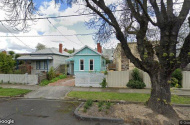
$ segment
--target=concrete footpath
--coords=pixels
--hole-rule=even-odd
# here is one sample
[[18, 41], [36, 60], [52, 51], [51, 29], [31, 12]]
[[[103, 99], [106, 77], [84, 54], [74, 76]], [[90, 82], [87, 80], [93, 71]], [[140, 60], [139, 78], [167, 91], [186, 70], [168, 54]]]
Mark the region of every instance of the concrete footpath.
[[[28, 98], [36, 98], [53, 99], [64, 99], [65, 96], [68, 92], [73, 91], [81, 91], [98, 92], [107, 92], [124, 93], [142, 93], [149, 94], [151, 91], [152, 90], [147, 88], [145, 89], [139, 89], [121, 88], [102, 88], [86, 87], [82, 87], [64, 86], [47, 86], [29, 85], [19, 85], [5, 84], [1, 84], [0, 87], [7, 88], [14, 88], [25, 89], [34, 90], [23, 97]], [[189, 96], [190, 98], [190, 90], [188, 89], [180, 89], [172, 88], [171, 90], [171, 94], [175, 95], [184, 96]]]
[[[97, 92], [109, 92], [124, 93], [143, 93], [148, 94], [152, 91], [151, 90], [150, 88], [141, 89], [137, 89], [123, 88], [96, 88], [92, 87], [94, 88], [90, 87], [73, 87], [72, 86], [71, 91], [82, 91]], [[190, 89], [180, 89], [172, 88], [171, 90], [171, 94], [173, 95], [186, 96], [190, 96]]]

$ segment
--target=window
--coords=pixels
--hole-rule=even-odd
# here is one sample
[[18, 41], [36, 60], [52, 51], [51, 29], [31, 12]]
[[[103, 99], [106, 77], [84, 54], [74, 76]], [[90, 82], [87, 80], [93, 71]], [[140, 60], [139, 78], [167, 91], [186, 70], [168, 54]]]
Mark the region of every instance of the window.
[[40, 69], [40, 61], [36, 61], [36, 69]]
[[94, 70], [94, 63], [93, 59], [90, 59], [90, 71], [93, 70]]
[[36, 69], [47, 69], [47, 61], [46, 60], [44, 61], [36, 61]]
[[44, 61], [40, 61], [40, 69], [44, 69]]
[[44, 61], [44, 69], [47, 69], [47, 61]]
[[80, 60], [80, 70], [84, 70], [84, 60]]

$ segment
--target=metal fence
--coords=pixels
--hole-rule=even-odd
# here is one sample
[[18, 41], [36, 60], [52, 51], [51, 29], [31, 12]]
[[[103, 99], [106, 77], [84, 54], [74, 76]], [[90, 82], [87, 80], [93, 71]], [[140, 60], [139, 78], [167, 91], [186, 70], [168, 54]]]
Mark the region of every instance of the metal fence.
[[34, 75], [22, 74], [0, 74], [0, 82], [3, 83], [8, 83], [17, 84], [19, 83], [33, 85], [38, 84], [38, 75]]

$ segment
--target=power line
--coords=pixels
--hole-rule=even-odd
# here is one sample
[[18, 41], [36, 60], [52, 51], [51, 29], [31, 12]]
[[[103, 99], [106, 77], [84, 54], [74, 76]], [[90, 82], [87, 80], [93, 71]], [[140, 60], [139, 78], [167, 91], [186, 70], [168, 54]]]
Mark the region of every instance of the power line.
[[[81, 45], [73, 41], [72, 41], [62, 34], [62, 33], [58, 28], [53, 25], [51, 21], [47, 18], [47, 20], [56, 30], [68, 40], [72, 42], [81, 46]], [[80, 42], [82, 43], [81, 40]]]
[[[4, 26], [4, 24], [0, 21], [2, 25], [10, 33], [13, 35], [13, 37], [14, 37], [22, 43], [29, 48], [32, 49], [31, 47], [28, 46], [27, 44], [24, 43], [21, 39], [18, 38], [17, 36], [16, 36], [6, 26]], [[34, 49], [33, 49], [34, 50]]]
[[[88, 13], [86, 14], [75, 14], [71, 15], [59, 16], [55, 16], [41, 17], [33, 18], [21, 19], [17, 19], [11, 20], [13, 19], [0, 20], [0, 21], [4, 22], [4, 21], [8, 22], [6, 21], [14, 21], [29, 20], [35, 20], [36, 18], [36, 20], [40, 19], [55, 18], [60, 18], [73, 17], [84, 16], [89, 15], [93, 15], [97, 13]], [[115, 10], [110, 12], [116, 12], [120, 11], [131, 10], [129, 9], [124, 9], [120, 10]], [[176, 4], [181, 4], [184, 2], [180, 2], [176, 3], [172, 3], [175, 5]], [[100, 12], [103, 14], [105, 14], [105, 12]], [[152, 6], [147, 6], [150, 7]]]
[[[71, 15], [59, 16], [55, 16], [41, 17], [34, 18], [20, 19], [13, 19], [15, 20], [8, 19], [4, 20], [0, 20], [0, 21], [4, 22], [3, 21], [9, 22], [7, 21], [15, 21], [28, 20], [33, 20], [37, 19], [35, 20], [45, 19], [56, 18], [60, 18], [73, 17], [84, 16], [89, 15], [93, 15], [97, 13], [89, 13], [87, 14], [75, 14]], [[123, 10], [116, 10], [114, 11], [111, 12], [121, 11], [125, 11]], [[104, 14], [106, 13], [102, 12], [100, 13]]]
[[[71, 36], [86, 36], [95, 34], [97, 33], [88, 33], [84, 34], [79, 34], [65, 35], [32, 35], [26, 36], [28, 35], [22, 36], [15, 36], [18, 37], [58, 37]], [[0, 36], [1, 37], [16, 37], [14, 36]]]

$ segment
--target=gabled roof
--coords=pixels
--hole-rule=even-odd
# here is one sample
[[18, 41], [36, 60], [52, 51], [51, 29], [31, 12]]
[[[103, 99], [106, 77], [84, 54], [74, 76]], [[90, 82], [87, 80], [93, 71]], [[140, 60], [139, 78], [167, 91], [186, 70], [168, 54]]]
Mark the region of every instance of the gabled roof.
[[76, 54], [86, 48], [88, 48], [99, 55], [101, 56], [103, 55], [90, 47], [86, 45], [71, 55], [72, 56], [76, 55]]
[[62, 52], [64, 53], [60, 53], [57, 48], [46, 48], [46, 49], [35, 51], [37, 52], [30, 53], [30, 55], [46, 55], [51, 54], [56, 55], [69, 56], [70, 54], [64, 51]]

